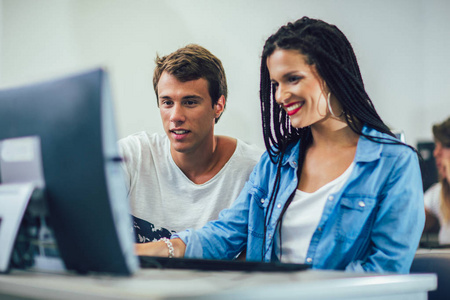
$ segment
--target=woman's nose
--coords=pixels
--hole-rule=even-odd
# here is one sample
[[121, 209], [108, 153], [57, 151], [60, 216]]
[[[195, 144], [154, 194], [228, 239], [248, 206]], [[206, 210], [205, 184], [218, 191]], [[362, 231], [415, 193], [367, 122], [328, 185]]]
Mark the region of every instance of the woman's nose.
[[290, 98], [291, 98], [292, 94], [285, 88], [280, 85], [281, 86], [278, 86], [275, 97], [276, 100], [280, 105], [283, 104], [287, 103]]

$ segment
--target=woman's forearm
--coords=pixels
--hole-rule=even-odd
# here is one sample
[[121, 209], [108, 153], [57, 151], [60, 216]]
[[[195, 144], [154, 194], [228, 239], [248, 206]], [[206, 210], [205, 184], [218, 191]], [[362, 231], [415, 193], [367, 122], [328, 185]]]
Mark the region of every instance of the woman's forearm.
[[[150, 256], [169, 257], [169, 246], [163, 241], [156, 241], [158, 242], [140, 243], [135, 243], [135, 254], [139, 256]], [[182, 240], [178, 238], [174, 239], [170, 240], [174, 250], [174, 257], [183, 257], [185, 252], [186, 246]]]

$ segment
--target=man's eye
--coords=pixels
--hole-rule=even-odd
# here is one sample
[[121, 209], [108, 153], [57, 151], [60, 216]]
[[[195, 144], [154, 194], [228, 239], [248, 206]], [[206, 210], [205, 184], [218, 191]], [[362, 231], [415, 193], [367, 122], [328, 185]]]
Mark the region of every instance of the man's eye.
[[163, 105], [167, 105], [165, 106], [172, 105], [172, 101], [167, 100], [164, 100], [160, 103]]
[[196, 103], [196, 101], [188, 100], [190, 101], [186, 101], [185, 104], [189, 106], [195, 105]]

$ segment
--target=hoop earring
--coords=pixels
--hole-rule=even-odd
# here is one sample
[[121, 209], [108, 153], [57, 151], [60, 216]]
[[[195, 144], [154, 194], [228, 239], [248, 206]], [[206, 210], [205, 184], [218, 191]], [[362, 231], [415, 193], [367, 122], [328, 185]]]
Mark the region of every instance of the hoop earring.
[[330, 99], [331, 95], [330, 91], [328, 94], [327, 101], [328, 108], [330, 112], [333, 117], [338, 118], [342, 116], [343, 114], [343, 110], [339, 116], [336, 116], [333, 111], [331, 107]]

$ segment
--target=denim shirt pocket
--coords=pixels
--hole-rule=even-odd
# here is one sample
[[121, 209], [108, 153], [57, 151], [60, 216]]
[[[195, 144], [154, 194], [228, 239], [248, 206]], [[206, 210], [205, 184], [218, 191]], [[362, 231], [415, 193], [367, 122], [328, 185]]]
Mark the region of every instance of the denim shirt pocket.
[[349, 196], [343, 195], [338, 208], [337, 225], [337, 239], [343, 241], [352, 241], [364, 234], [370, 234], [367, 225], [367, 221], [371, 218], [369, 218], [376, 205], [376, 198], [369, 196]]
[[249, 212], [250, 216], [248, 228], [250, 235], [257, 238], [263, 238], [264, 234], [264, 219], [265, 211], [269, 202], [267, 192], [257, 187], [253, 187], [250, 191], [251, 198], [250, 201], [250, 210]]

